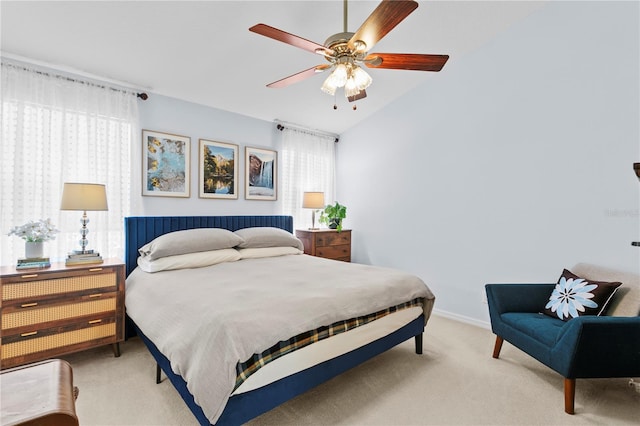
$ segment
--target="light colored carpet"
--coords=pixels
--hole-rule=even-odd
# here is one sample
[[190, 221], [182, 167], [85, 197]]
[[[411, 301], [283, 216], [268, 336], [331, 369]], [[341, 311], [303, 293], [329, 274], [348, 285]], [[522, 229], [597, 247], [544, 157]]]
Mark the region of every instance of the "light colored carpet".
[[[505, 342], [500, 360], [491, 358], [494, 338], [490, 331], [434, 315], [426, 327], [423, 356], [415, 355], [413, 340], [407, 342], [253, 420], [250, 425], [628, 425], [640, 425], [640, 394], [628, 385], [629, 379], [577, 379], [576, 414], [571, 416], [563, 412], [563, 381], [559, 375]], [[121, 344], [122, 357], [114, 358], [109, 346], [64, 357], [73, 365], [75, 383], [80, 389], [77, 410], [81, 425], [197, 425], [195, 419], [169, 381], [155, 385], [155, 362], [137, 337]]]

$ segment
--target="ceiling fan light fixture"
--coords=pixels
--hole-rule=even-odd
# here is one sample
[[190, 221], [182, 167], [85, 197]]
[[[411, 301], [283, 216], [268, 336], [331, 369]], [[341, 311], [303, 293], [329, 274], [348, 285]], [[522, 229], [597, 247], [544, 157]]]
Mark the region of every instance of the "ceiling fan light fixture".
[[321, 88], [322, 91], [332, 96], [335, 95], [336, 90], [338, 86], [335, 86], [331, 80], [331, 74], [330, 76], [326, 78]]
[[331, 73], [329, 77], [331, 84], [337, 87], [342, 87], [346, 84], [348, 76], [348, 71], [347, 66], [343, 63], [337, 64], [335, 70]]
[[367, 88], [371, 85], [372, 81], [371, 77], [368, 73], [358, 66], [355, 66], [352, 72], [352, 77], [358, 89], [359, 90], [363, 90]]
[[352, 76], [348, 78], [346, 83], [344, 87], [345, 96], [348, 98], [352, 97], [356, 95], [360, 92], [360, 90], [357, 85], [355, 78]]

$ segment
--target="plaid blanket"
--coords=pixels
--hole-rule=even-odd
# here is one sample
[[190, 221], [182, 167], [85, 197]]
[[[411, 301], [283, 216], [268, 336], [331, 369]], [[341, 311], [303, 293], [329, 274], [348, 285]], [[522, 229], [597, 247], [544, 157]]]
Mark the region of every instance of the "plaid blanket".
[[268, 363], [282, 356], [302, 348], [319, 341], [369, 323], [395, 312], [405, 309], [415, 307], [422, 307], [424, 302], [424, 298], [416, 298], [416, 299], [364, 316], [336, 322], [328, 326], [323, 326], [316, 329], [299, 334], [285, 341], [281, 341], [259, 354], [255, 354], [247, 360], [236, 365], [236, 380], [234, 390], [236, 389], [253, 374]]

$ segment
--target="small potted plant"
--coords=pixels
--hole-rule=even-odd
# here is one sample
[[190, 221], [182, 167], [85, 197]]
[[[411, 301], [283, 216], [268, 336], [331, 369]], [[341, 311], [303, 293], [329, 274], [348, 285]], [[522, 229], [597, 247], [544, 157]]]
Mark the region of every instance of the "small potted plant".
[[340, 204], [336, 201], [335, 205], [327, 205], [321, 213], [319, 220], [319, 222], [325, 224], [331, 229], [336, 229], [339, 233], [342, 229], [342, 220], [346, 218], [346, 206]]

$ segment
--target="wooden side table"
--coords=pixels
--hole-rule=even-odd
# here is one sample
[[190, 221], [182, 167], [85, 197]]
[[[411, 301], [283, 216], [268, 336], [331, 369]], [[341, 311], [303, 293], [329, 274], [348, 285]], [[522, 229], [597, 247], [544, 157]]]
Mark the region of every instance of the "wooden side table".
[[304, 243], [304, 253], [314, 256], [343, 261], [347, 262], [351, 262], [351, 230], [343, 230], [340, 232], [330, 229], [319, 229], [317, 230], [296, 230], [295, 235]]
[[64, 263], [55, 263], [48, 269], [18, 270], [13, 267], [1, 267], [0, 274], [2, 347], [0, 361], [0, 368], [7, 368], [38, 361], [111, 343], [115, 355], [119, 357], [119, 342], [124, 341], [124, 323], [125, 309], [124, 300], [125, 270], [122, 261], [112, 259], [99, 264], [66, 267]]
[[5, 370], [0, 373], [0, 379], [2, 383], [0, 390], [0, 424], [7, 426], [13, 425], [30, 426], [78, 426], [78, 420], [75, 409], [75, 399], [78, 391], [73, 387], [73, 375], [71, 367], [66, 361], [55, 359]]

